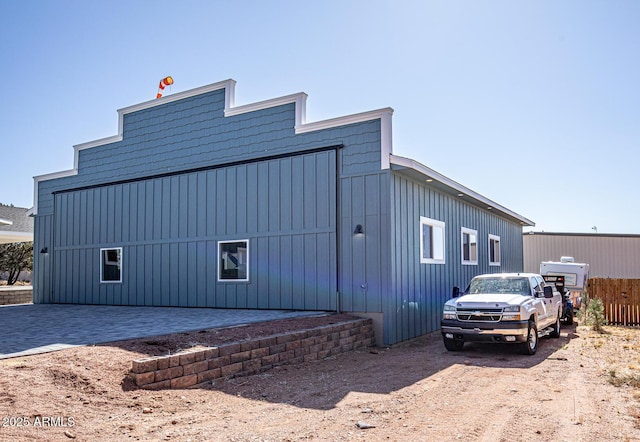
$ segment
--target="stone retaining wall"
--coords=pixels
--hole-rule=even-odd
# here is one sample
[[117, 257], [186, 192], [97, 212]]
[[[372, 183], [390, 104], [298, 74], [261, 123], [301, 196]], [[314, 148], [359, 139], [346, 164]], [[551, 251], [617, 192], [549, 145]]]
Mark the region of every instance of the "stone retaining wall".
[[0, 305], [18, 304], [27, 303], [31, 303], [33, 299], [32, 288], [31, 286], [13, 287], [12, 285], [11, 288], [5, 287], [0, 288]]
[[152, 357], [133, 361], [131, 375], [136, 385], [145, 389], [177, 389], [205, 385], [218, 378], [224, 378], [250, 375], [266, 371], [277, 365], [291, 364], [323, 359], [327, 357], [359, 348], [370, 346], [375, 342], [372, 319], [366, 318], [305, 330], [281, 334], [239, 342], [225, 344], [215, 347], [193, 350], [172, 355]]

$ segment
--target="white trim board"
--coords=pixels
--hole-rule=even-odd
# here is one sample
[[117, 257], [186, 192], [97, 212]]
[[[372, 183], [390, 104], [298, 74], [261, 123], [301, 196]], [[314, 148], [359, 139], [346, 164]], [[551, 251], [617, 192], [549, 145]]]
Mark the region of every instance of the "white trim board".
[[475, 201], [476, 205], [488, 210], [501, 212], [510, 217], [518, 220], [522, 226], [535, 226], [534, 222], [502, 206], [455, 181], [412, 159], [394, 155], [390, 155], [390, 164], [393, 165], [413, 170], [423, 175], [427, 178], [438, 182], [451, 189], [463, 199]]
[[295, 122], [294, 126], [295, 134], [300, 134], [378, 119], [381, 119], [381, 168], [386, 169], [390, 168], [389, 157], [392, 152], [392, 119], [393, 109], [389, 107], [377, 110], [344, 116], [311, 123], [306, 123], [306, 104], [307, 94], [302, 92], [267, 100], [239, 106], [235, 106], [235, 80], [229, 79], [223, 81], [130, 106], [118, 110], [118, 134], [109, 137], [74, 145], [74, 167], [69, 170], [34, 176], [34, 206], [29, 210], [28, 215], [37, 215], [38, 195], [39, 182], [78, 174], [79, 153], [82, 150], [113, 143], [123, 141], [123, 123], [124, 115], [156, 106], [218, 90], [225, 89], [225, 103], [224, 116], [229, 117], [291, 103], [295, 103]]

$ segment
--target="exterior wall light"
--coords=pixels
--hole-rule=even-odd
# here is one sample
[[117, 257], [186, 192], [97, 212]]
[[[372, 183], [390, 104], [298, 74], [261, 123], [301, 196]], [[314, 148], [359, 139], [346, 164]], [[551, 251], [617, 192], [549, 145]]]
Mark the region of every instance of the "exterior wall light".
[[354, 231], [354, 234], [364, 234], [363, 227], [361, 224], [357, 224]]
[[45, 247], [41, 249], [40, 253], [43, 254], [48, 254], [48, 249], [45, 245]]

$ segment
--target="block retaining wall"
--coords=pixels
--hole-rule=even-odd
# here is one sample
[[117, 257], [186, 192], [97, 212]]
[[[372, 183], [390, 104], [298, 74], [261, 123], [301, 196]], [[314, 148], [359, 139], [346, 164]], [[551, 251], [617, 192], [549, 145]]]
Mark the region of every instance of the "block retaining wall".
[[366, 318], [347, 322], [238, 342], [224, 344], [219, 346], [178, 353], [173, 355], [152, 357], [133, 361], [130, 374], [136, 385], [144, 389], [176, 389], [203, 386], [218, 378], [229, 378], [250, 375], [266, 371], [277, 365], [292, 364], [323, 359], [330, 356], [360, 348], [372, 346], [374, 342], [374, 333], [372, 319]]
[[24, 287], [0, 288], [0, 305], [18, 304], [27, 303], [31, 303], [33, 299], [32, 287], [28, 287]]

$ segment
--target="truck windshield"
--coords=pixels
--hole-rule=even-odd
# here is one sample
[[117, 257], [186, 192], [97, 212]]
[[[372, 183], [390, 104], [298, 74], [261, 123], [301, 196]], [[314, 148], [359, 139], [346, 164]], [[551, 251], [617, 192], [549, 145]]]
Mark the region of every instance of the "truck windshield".
[[530, 295], [529, 283], [526, 278], [476, 278], [471, 281], [468, 293], [473, 294], [493, 293], [494, 294], [507, 294]]

